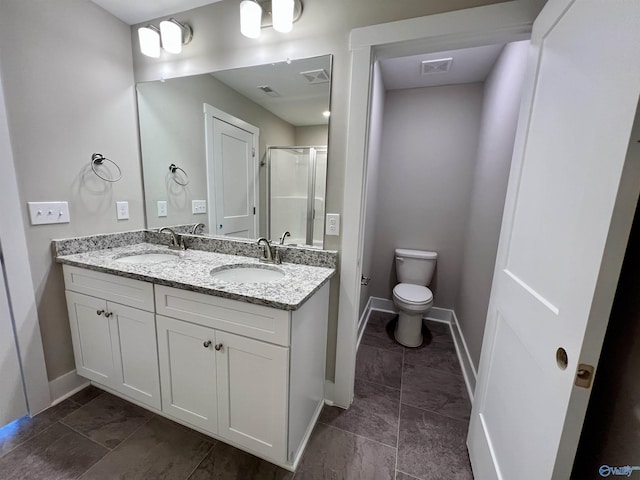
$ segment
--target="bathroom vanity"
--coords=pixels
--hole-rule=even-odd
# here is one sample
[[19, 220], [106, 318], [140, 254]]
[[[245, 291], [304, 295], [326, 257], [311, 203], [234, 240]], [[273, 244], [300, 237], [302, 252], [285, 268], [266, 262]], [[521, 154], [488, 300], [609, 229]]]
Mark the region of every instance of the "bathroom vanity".
[[[295, 468], [324, 402], [325, 363], [329, 292], [328, 281], [335, 271], [330, 268], [286, 263], [276, 266], [263, 266], [254, 258], [192, 250], [177, 255], [158, 245], [140, 244], [56, 257], [62, 264], [77, 372], [102, 388], [183, 424], [289, 469]], [[213, 273], [234, 268], [277, 269], [281, 278], [267, 281], [220, 281]], [[164, 255], [160, 261], [146, 260], [147, 256]]]

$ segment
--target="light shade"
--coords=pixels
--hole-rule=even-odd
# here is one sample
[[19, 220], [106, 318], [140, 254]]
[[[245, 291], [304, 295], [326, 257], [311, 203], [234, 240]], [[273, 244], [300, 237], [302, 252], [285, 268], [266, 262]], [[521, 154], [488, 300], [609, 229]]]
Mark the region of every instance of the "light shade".
[[272, 0], [272, 11], [273, 27], [276, 31], [284, 33], [290, 32], [292, 30], [294, 11], [294, 0]]
[[181, 53], [183, 42], [183, 26], [173, 19], [160, 22], [160, 32], [162, 43], [162, 47], [167, 51], [174, 54]]
[[243, 0], [240, 4], [240, 28], [243, 35], [249, 38], [258, 38], [260, 34], [262, 14], [262, 7], [256, 2], [252, 0]]
[[143, 54], [150, 57], [156, 58], [160, 58], [160, 32], [156, 27], [152, 25], [138, 28], [138, 33], [140, 49]]

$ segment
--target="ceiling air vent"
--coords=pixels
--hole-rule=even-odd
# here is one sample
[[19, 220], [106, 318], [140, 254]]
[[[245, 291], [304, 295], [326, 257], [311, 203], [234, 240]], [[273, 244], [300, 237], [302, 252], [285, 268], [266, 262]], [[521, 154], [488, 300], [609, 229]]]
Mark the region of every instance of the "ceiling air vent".
[[323, 69], [317, 69], [319, 70], [314, 70], [302, 72], [299, 73], [311, 84], [325, 83], [330, 81], [330, 77], [328, 73]]
[[428, 75], [438, 73], [445, 73], [449, 71], [453, 58], [440, 58], [442, 59], [437, 59], [425, 61], [421, 61], [421, 75]]
[[264, 86], [258, 86], [257, 88], [264, 92], [267, 95], [271, 97], [279, 97], [281, 96], [277, 91], [273, 90], [270, 86], [266, 85], [262, 85]]

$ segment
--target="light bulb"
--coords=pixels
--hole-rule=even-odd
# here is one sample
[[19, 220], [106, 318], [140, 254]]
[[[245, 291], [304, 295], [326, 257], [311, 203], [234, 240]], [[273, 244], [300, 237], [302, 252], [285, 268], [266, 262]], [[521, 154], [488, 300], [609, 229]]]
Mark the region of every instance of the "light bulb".
[[243, 0], [240, 4], [240, 9], [241, 33], [248, 38], [258, 38], [260, 34], [262, 15], [262, 8], [258, 3], [252, 0]]
[[181, 25], [173, 19], [160, 22], [160, 32], [162, 43], [162, 47], [167, 51], [174, 54], [178, 54], [182, 52], [183, 38], [183, 29]]
[[272, 0], [272, 9], [273, 27], [277, 32], [286, 33], [292, 30], [294, 10], [294, 0]]
[[152, 25], [138, 28], [138, 32], [140, 49], [143, 54], [150, 57], [156, 58], [160, 58], [160, 34], [157, 28]]

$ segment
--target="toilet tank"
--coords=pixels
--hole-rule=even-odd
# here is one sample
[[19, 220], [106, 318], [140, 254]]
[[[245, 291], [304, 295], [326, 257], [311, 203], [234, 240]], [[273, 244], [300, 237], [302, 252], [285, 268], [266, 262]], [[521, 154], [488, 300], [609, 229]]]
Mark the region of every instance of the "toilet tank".
[[397, 277], [400, 283], [408, 283], [417, 285], [428, 286], [432, 280], [437, 258], [436, 252], [418, 250], [402, 249], [395, 249], [395, 261]]

